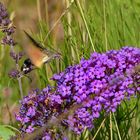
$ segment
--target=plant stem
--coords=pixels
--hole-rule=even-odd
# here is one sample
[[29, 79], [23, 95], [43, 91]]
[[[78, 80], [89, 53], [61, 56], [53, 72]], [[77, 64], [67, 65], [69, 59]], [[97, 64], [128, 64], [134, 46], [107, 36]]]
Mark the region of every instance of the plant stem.
[[113, 136], [112, 129], [112, 113], [110, 111], [110, 140], [113, 140]]
[[45, 37], [43, 41], [43, 44], [45, 42], [47, 38], [53, 30], [57, 24], [58, 24], [62, 17], [66, 14], [73, 3], [75, 1], [72, 0], [70, 4], [69, 3], [69, 7], [67, 7], [64, 11], [56, 21], [52, 26]]
[[[19, 86], [20, 93], [21, 99], [23, 99], [23, 95], [22, 84], [21, 80], [22, 76], [18, 77], [20, 78], [17, 78]], [[17, 62], [16, 64], [16, 68], [19, 72], [20, 70], [20, 68]], [[12, 53], [13, 51], [15, 53], [14, 47], [11, 45], [10, 47]]]
[[107, 36], [107, 32], [106, 19], [106, 4], [105, 0], [103, 0], [103, 13], [104, 17], [103, 15], [104, 19], [104, 32], [105, 44], [106, 52], [108, 50], [108, 46], [107, 43], [108, 45]]
[[86, 29], [88, 34], [91, 45], [92, 45], [93, 51], [95, 51], [95, 49], [91, 36], [87, 23], [84, 15], [83, 10], [79, 1], [80, 0], [75, 0], [76, 4], [78, 7], [80, 11], [80, 13], [84, 22], [85, 26]]
[[19, 87], [21, 98], [22, 100], [23, 98], [23, 93], [22, 86], [21, 77], [19, 77], [18, 80]]
[[47, 0], [45, 0], [45, 14], [46, 18], [45, 16], [46, 19], [47, 27], [49, 27], [49, 23], [48, 20], [49, 22], [48, 9], [48, 4]]
[[[72, 57], [75, 61], [75, 55], [73, 47], [71, 44], [71, 40], [72, 34], [71, 25], [72, 17], [71, 19], [72, 16], [69, 10], [67, 13], [67, 15], [68, 29], [68, 35], [69, 37], [71, 50]], [[66, 10], [69, 6], [70, 8], [70, 4], [69, 0], [66, 0]]]
[[17, 129], [17, 128], [10, 125], [4, 125], [2, 126], [7, 127], [19, 133], [20, 134], [21, 133], [20, 130]]
[[97, 135], [104, 123], [106, 119], [106, 117], [102, 122], [94, 136], [92, 140], [96, 140], [95, 139]]
[[119, 129], [117, 123], [114, 113], [113, 112], [113, 116], [115, 123], [115, 124], [118, 134], [119, 140], [122, 140], [121, 137]]
[[40, 4], [40, 0], [37, 0], [37, 8], [38, 18], [40, 22], [42, 20], [41, 13]]

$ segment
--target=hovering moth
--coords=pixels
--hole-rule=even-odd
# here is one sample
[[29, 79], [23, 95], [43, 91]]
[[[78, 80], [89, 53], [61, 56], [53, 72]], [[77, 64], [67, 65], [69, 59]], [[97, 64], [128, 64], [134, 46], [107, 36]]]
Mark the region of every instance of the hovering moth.
[[39, 43], [26, 32], [25, 33], [31, 42], [31, 45], [29, 46], [24, 46], [25, 53], [26, 53], [28, 57], [24, 62], [21, 68], [21, 71], [25, 74], [26, 74], [32, 71], [35, 67], [40, 68], [42, 67], [42, 65], [48, 62], [52, 59], [60, 57], [60, 55], [61, 54], [52, 52], [46, 48], [42, 47], [43, 46]]

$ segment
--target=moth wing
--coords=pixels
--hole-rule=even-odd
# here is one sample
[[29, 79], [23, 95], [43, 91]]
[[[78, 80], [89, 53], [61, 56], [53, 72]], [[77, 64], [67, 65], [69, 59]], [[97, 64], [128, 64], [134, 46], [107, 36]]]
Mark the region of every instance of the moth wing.
[[26, 53], [30, 59], [31, 61], [35, 66], [40, 68], [43, 64], [44, 62], [44, 58], [45, 60], [49, 59], [49, 55], [48, 57], [47, 53], [44, 52], [44, 48], [36, 41], [34, 41], [36, 40], [32, 38], [28, 33], [24, 31], [27, 36], [31, 42], [28, 46], [24, 46], [24, 49]]
[[56, 54], [45, 48], [44, 49], [40, 43], [39, 43], [33, 38], [25, 31], [24, 31], [27, 36], [32, 43], [31, 42], [30, 46], [24, 46], [24, 48], [28, 56], [31, 60], [32, 62], [35, 66], [40, 68], [44, 63], [46, 63], [52, 59], [60, 56], [60, 54]]
[[43, 60], [45, 57], [47, 60], [48, 56], [47, 55], [43, 53], [40, 49], [35, 46], [31, 44], [28, 46], [24, 46], [25, 51], [28, 56], [29, 57], [31, 61], [35, 66], [40, 68], [43, 64], [44, 63]]
[[44, 48], [42, 48], [44, 47], [31, 36], [25, 31], [24, 32], [28, 38], [32, 43], [33, 44], [38, 48], [42, 50], [46, 49]]

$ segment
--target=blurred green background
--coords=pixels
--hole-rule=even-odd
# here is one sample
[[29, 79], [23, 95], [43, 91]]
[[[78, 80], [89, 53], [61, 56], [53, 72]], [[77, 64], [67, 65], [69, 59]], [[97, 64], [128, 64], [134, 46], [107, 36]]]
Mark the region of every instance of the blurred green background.
[[[62, 60], [54, 60], [52, 61], [41, 69], [37, 69], [27, 75], [32, 81], [29, 80], [26, 76], [22, 78], [22, 86], [24, 95], [27, 95], [30, 90], [37, 88], [42, 89], [48, 84], [55, 85], [50, 79], [54, 73], [58, 73], [64, 70], [67, 66], [75, 64], [79, 62], [82, 57], [88, 58], [93, 51], [102, 52], [113, 49], [118, 49], [124, 46], [129, 46], [140, 47], [140, 0], [78, 0], [73, 1], [65, 0], [1, 0], [6, 6], [16, 28], [16, 31], [13, 37], [17, 43], [14, 49], [18, 52], [23, 50], [23, 46], [28, 44], [23, 30], [28, 31], [36, 40], [40, 42], [45, 46], [51, 49], [55, 49], [62, 54]], [[8, 54], [10, 50], [8, 46], [0, 46], [0, 116], [0, 124], [12, 124], [13, 126], [17, 126], [13, 112], [17, 112], [19, 108], [19, 102], [20, 98], [18, 80], [9, 78], [8, 74], [11, 69], [15, 67], [15, 64]], [[121, 129], [125, 139], [138, 139], [139, 125], [139, 110], [137, 105], [137, 110], [132, 114], [128, 112], [138, 103], [138, 99], [125, 104], [116, 114], [122, 115], [126, 115], [128, 113], [129, 118], [132, 115], [136, 116], [134, 119], [132, 118], [131, 122], [127, 121], [119, 125]], [[23, 56], [25, 57], [20, 61], [19, 65], [22, 65], [27, 56]], [[128, 126], [127, 130], [122, 130], [126, 127], [124, 126]]]

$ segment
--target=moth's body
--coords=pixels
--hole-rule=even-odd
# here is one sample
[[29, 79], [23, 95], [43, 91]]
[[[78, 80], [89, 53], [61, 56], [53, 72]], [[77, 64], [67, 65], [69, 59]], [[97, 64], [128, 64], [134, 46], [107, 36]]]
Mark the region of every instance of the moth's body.
[[36, 67], [41, 68], [44, 63], [46, 63], [52, 59], [58, 57], [60, 57], [60, 54], [56, 54], [45, 48], [44, 48], [37, 42], [27, 33], [25, 32], [27, 36], [31, 41], [32, 43], [28, 46], [24, 46], [25, 51], [29, 58], [25, 60], [23, 66], [21, 68], [21, 72], [22, 70], [24, 74], [26, 74], [33, 70], [35, 66]]
[[21, 68], [21, 71], [25, 74], [29, 73], [30, 72], [34, 69], [34, 66], [29, 58], [25, 60]]

